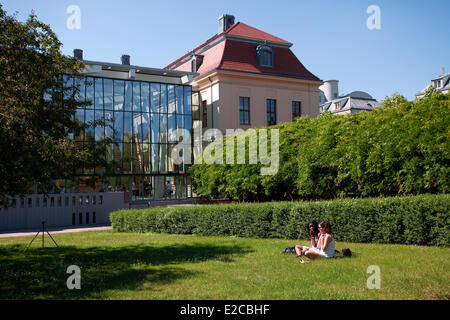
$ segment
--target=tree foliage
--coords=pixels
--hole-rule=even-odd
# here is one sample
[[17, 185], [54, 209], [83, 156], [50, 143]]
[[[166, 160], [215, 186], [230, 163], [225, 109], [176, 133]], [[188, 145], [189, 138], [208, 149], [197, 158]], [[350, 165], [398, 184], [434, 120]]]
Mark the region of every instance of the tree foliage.
[[271, 176], [260, 176], [261, 164], [253, 165], [194, 165], [190, 171], [193, 178], [194, 191], [201, 196], [215, 198], [221, 193], [232, 199], [244, 201], [265, 200], [328, 199], [349, 196], [386, 196], [404, 194], [445, 193], [449, 192], [450, 148], [449, 142], [450, 106], [450, 94], [445, 95], [436, 93], [410, 103], [398, 93], [384, 101], [382, 106], [372, 111], [346, 116], [338, 116], [327, 113], [323, 114], [316, 119], [302, 117], [291, 123], [285, 123], [272, 127], [280, 130], [280, 163], [278, 172]]
[[60, 51], [62, 44], [49, 26], [39, 21], [33, 12], [25, 22], [18, 22], [15, 16], [7, 15], [0, 5], [0, 151], [0, 201], [9, 195], [23, 195], [30, 191], [35, 184], [39, 184], [44, 192], [53, 179], [70, 177], [77, 168], [98, 166], [102, 164], [101, 145], [86, 145], [76, 144], [71, 137], [86, 126], [74, 120], [75, 109], [87, 103], [78, 99], [79, 86], [77, 81], [65, 82], [70, 77], [81, 77], [82, 63], [74, 58], [63, 55]]

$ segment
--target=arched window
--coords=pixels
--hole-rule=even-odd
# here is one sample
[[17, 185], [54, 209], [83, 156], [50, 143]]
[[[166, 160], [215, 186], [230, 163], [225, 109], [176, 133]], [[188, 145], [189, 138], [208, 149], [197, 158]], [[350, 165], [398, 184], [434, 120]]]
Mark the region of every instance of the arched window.
[[273, 52], [271, 48], [269, 46], [265, 45], [260, 45], [256, 48], [256, 52], [259, 60], [259, 64], [264, 67], [273, 67], [273, 60], [274, 62], [273, 56]]

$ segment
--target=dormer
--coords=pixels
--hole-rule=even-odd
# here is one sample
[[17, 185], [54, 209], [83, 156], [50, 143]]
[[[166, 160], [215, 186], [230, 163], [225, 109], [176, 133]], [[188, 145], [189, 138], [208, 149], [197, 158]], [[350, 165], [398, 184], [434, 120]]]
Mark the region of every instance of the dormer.
[[256, 47], [256, 53], [258, 60], [260, 66], [273, 68], [274, 64], [274, 56], [272, 48], [266, 45], [267, 44], [263, 44]]

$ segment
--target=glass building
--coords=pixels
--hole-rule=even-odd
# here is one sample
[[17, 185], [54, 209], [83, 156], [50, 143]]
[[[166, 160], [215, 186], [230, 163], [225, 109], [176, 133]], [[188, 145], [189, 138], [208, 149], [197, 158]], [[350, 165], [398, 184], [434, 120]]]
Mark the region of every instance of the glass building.
[[[172, 149], [185, 138], [176, 136], [177, 129], [185, 129], [191, 132], [190, 140], [193, 136], [193, 118], [199, 118], [198, 99], [188, 83], [190, 73], [135, 67], [125, 64], [112, 64], [84, 61], [87, 65], [85, 72], [87, 77], [80, 79], [72, 79], [68, 81], [80, 81], [80, 100], [93, 102], [77, 110], [76, 117], [80, 122], [87, 123], [103, 119], [107, 124], [87, 129], [73, 137], [79, 143], [86, 143], [90, 141], [100, 141], [105, 138], [111, 138], [113, 143], [108, 145], [105, 157], [108, 163], [113, 164], [113, 175], [96, 184], [96, 187], [89, 187], [83, 181], [92, 176], [104, 174], [105, 168], [87, 169], [82, 167], [72, 181], [64, 181], [66, 189], [73, 192], [125, 191], [131, 201], [182, 199], [193, 197], [190, 178], [186, 173], [190, 164], [176, 164], [171, 157]], [[188, 163], [194, 163], [190, 158]]]

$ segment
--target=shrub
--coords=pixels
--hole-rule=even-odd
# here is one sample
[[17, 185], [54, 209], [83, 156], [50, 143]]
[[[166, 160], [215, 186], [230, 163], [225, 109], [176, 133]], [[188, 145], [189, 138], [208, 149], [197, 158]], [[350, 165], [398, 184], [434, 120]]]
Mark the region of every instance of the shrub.
[[188, 206], [167, 208], [159, 207], [141, 210], [122, 210], [111, 213], [110, 218], [114, 230], [120, 232], [149, 232], [179, 234], [192, 234], [210, 236], [228, 236], [266, 238], [308, 239], [306, 223], [310, 220], [330, 220], [334, 237], [339, 241], [369, 243], [383, 243], [449, 246], [450, 240], [449, 214], [450, 210], [450, 194], [379, 198], [348, 199], [308, 202], [278, 202]]

